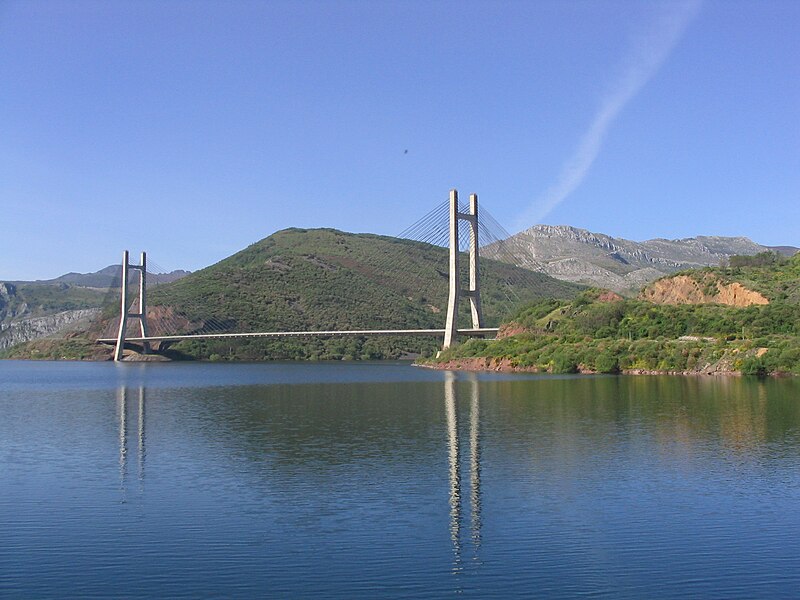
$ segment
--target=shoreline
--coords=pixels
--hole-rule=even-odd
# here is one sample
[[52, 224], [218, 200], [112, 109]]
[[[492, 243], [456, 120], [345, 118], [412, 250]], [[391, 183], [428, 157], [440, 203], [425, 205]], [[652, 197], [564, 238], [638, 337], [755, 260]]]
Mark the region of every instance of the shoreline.
[[[513, 365], [510, 358], [496, 359], [485, 357], [452, 359], [441, 363], [415, 363], [415, 366], [437, 370], [450, 370], [472, 372], [527, 373], [541, 373], [548, 374], [552, 372], [534, 367], [522, 367]], [[669, 375], [692, 376], [712, 376], [743, 377], [741, 371], [719, 370], [668, 371], [652, 369], [625, 369], [613, 374], [630, 375]], [[596, 370], [581, 368], [580, 365], [576, 374], [599, 374]], [[788, 373], [770, 373], [769, 377], [781, 378], [793, 376]]]

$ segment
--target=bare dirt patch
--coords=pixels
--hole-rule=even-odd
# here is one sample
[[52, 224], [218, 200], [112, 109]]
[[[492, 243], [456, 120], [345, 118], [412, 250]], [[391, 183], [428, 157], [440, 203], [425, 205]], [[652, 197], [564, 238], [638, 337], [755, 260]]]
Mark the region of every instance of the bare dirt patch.
[[680, 275], [659, 280], [646, 287], [641, 294], [642, 299], [658, 304], [709, 304], [714, 303], [737, 307], [744, 307], [752, 305], [765, 305], [769, 303], [768, 299], [759, 293], [749, 289], [737, 282], [725, 284], [715, 278], [698, 281], [691, 277], [684, 275]]

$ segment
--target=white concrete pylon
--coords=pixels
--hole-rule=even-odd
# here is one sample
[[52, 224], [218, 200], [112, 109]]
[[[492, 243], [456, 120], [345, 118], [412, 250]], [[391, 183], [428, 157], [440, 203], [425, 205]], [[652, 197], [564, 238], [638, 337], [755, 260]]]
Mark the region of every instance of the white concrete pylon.
[[458, 192], [453, 188], [450, 192], [449, 223], [449, 292], [443, 349], [447, 349], [456, 341], [457, 335], [458, 306], [460, 297], [459, 262], [458, 209]]
[[[478, 216], [478, 199], [477, 194], [470, 195], [470, 213], [461, 213], [458, 209], [458, 193], [454, 188], [450, 193], [450, 210], [449, 287], [448, 306], [443, 345], [443, 349], [447, 349], [457, 342], [458, 326], [457, 327], [459, 299], [462, 295], [469, 298], [470, 302], [473, 328], [483, 328], [483, 319], [480, 298]], [[459, 239], [458, 220], [464, 220], [470, 223], [469, 286], [468, 290], [462, 290], [461, 286], [459, 266]]]
[[[146, 320], [146, 252], [141, 252], [141, 265], [131, 265], [129, 261], [129, 252], [125, 249], [123, 256], [121, 278], [121, 298], [120, 317], [117, 341], [114, 354], [114, 361], [122, 361], [126, 337], [127, 321], [129, 317], [138, 319], [142, 338], [148, 337], [148, 332]], [[140, 271], [139, 284], [138, 313], [130, 313], [128, 307], [129, 279], [129, 273], [131, 269]], [[143, 353], [148, 353], [150, 349], [148, 341], [142, 341]]]
[[470, 278], [468, 294], [470, 300], [473, 328], [483, 328], [483, 321], [480, 298], [479, 267], [478, 228], [478, 199], [477, 194], [471, 194], [470, 197], [470, 234]]

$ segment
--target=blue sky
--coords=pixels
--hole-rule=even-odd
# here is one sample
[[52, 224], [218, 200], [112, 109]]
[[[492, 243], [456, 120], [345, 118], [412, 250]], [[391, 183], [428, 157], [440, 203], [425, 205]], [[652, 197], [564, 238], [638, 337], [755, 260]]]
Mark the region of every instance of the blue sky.
[[74, 1], [0, 1], [0, 280], [48, 278], [70, 271], [89, 272], [119, 260], [122, 249], [147, 250], [152, 261], [167, 268], [201, 269], [284, 227], [333, 227], [353, 232], [398, 233], [447, 197], [449, 188], [478, 193], [484, 206], [511, 232], [539, 223], [571, 225], [636, 240], [704, 235], [743, 235], [768, 245], [800, 245], [800, 6], [796, 0], [673, 2], [608, 1], [434, 2], [332, 1], [328, 2]]

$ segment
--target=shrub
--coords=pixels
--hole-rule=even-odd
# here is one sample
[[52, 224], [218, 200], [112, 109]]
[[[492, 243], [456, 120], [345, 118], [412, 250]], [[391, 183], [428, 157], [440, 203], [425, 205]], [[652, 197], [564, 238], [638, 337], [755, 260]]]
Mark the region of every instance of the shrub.
[[763, 356], [761, 357], [749, 357], [742, 361], [741, 368], [742, 375], [761, 377], [765, 377], [769, 374], [769, 370]]
[[553, 364], [552, 369], [553, 373], [565, 374], [568, 373], [578, 373], [578, 362], [571, 354], [559, 352], [556, 352], [553, 357]]
[[595, 361], [595, 369], [601, 373], [618, 373], [620, 369], [618, 358], [609, 352], [605, 352], [598, 355]]

